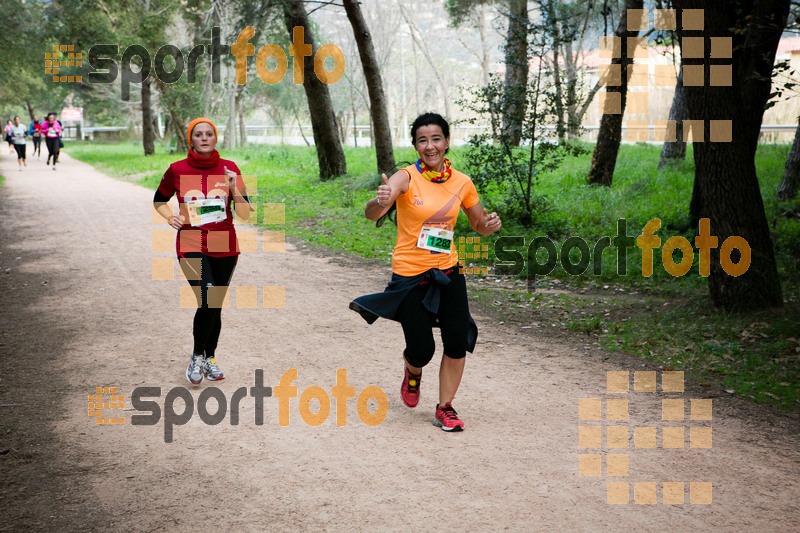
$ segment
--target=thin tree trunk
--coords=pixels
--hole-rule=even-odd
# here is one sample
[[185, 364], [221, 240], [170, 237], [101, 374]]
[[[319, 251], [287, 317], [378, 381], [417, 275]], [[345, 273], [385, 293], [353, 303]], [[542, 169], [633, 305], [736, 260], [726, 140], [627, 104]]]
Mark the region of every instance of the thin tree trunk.
[[142, 136], [143, 147], [145, 155], [154, 155], [154, 138], [152, 126], [151, 97], [151, 81], [149, 77], [142, 82], [141, 87], [142, 127], [143, 129]]
[[228, 117], [225, 134], [225, 141], [224, 145], [226, 149], [232, 150], [237, 147], [236, 130], [236, 98], [237, 86], [234, 74], [234, 69], [230, 66], [228, 67], [229, 73], [230, 85], [228, 97]]
[[520, 143], [522, 134], [522, 125], [524, 120], [527, 91], [528, 74], [527, 39], [529, 22], [527, 0], [510, 0], [509, 23], [505, 47], [505, 61], [506, 69], [503, 102], [503, 134], [507, 143], [517, 147]]
[[243, 88], [246, 86], [241, 84], [237, 90], [236, 99], [236, 113], [238, 118], [239, 128], [239, 145], [243, 147], [247, 145], [247, 140], [245, 123], [243, 113]]
[[566, 135], [564, 100], [562, 88], [561, 75], [559, 63], [559, 48], [558, 37], [554, 37], [556, 41], [554, 45], [553, 58], [553, 73], [555, 89], [556, 124], [556, 130], [559, 143], [563, 143]]
[[564, 143], [566, 135], [566, 130], [564, 92], [562, 87], [560, 57], [561, 47], [561, 36], [560, 25], [557, 8], [552, 1], [546, 3], [547, 14], [546, 21], [551, 28], [551, 33], [553, 41], [553, 61], [552, 66], [555, 91], [555, 98], [556, 130], [559, 143]]
[[320, 81], [315, 74], [313, 56], [318, 51], [310, 27], [307, 14], [301, 0], [287, 0], [284, 4], [284, 18], [289, 35], [292, 40], [294, 27], [304, 27], [305, 42], [312, 45], [312, 57], [306, 57], [303, 62], [304, 68], [304, 77], [303, 84], [306, 94], [318, 159], [320, 176], [323, 181], [346, 174], [346, 162], [338, 130], [336, 119], [327, 85]]
[[170, 105], [170, 100], [167, 96], [170, 86], [156, 77], [156, 84], [162, 96], [161, 100], [170, 116], [170, 122], [176, 134], [176, 151], [188, 153], [189, 147], [187, 140], [187, 119], [181, 114], [181, 110], [177, 109], [172, 105]]
[[[369, 96], [369, 108], [374, 138], [373, 146], [376, 152], [378, 173], [387, 172], [394, 168], [395, 164], [392, 144], [391, 131], [382, 79], [370, 32], [357, 1], [353, 0], [343, 0], [344, 6], [353, 31], [358, 48]], [[354, 127], [356, 118], [355, 106], [353, 106]]]
[[580, 134], [581, 119], [578, 115], [578, 97], [577, 93], [578, 77], [577, 69], [575, 63], [576, 59], [574, 53], [571, 42], [565, 43], [565, 51], [564, 58], [567, 81], [566, 97], [567, 127], [568, 139], [578, 138]]
[[612, 65], [620, 65], [621, 71], [621, 85], [616, 87], [608, 86], [606, 92], [610, 95], [620, 93], [620, 114], [605, 113], [602, 115], [600, 127], [588, 177], [588, 184], [611, 186], [621, 139], [621, 133], [623, 117], [626, 105], [628, 83], [629, 79], [628, 66], [633, 64], [633, 58], [628, 58], [627, 39], [638, 35], [638, 30], [628, 31], [627, 26], [627, 9], [642, 9], [644, 0], [626, 0], [625, 7], [614, 35], [620, 38], [621, 44], [621, 53], [619, 58], [612, 58]]
[[783, 178], [777, 192], [777, 198], [780, 200], [787, 200], [795, 198], [800, 184], [800, 123], [799, 121], [794, 141], [786, 162]]
[[31, 121], [33, 121], [34, 114], [34, 110], [29, 101], [27, 100], [25, 101], [29, 116]]
[[668, 161], [684, 160], [686, 155], [686, 143], [683, 138], [683, 122], [686, 117], [685, 110], [685, 93], [683, 85], [683, 70], [681, 66], [677, 81], [668, 120], [675, 122], [675, 142], [666, 140], [663, 145], [658, 168], [662, 168]]
[[[718, 246], [710, 249], [709, 291], [713, 305], [730, 311], [755, 310], [782, 305], [782, 296], [773, 247], [757, 177], [754, 160], [765, 105], [769, 97], [774, 58], [789, 8], [789, 0], [757, 0], [745, 6], [737, 13], [715, 0], [675, 0], [679, 16], [677, 25], [680, 38], [730, 34], [730, 28], [738, 28], [732, 39], [732, 84], [728, 86], [685, 87], [686, 114], [696, 120], [702, 120], [706, 126], [704, 140], [693, 142], [695, 166], [695, 194], [690, 215], [694, 225], [700, 219], [710, 219], [711, 233], [718, 238]], [[734, 236], [743, 238], [751, 259], [747, 271], [735, 277], [725, 270], [721, 260], [730, 268], [739, 257], [740, 253], [720, 254], [724, 241]], [[681, 15], [684, 9], [704, 9], [705, 31], [690, 31], [682, 29]], [[707, 74], [712, 61], [707, 57], [697, 59], [685, 58], [686, 65], [702, 65]], [[710, 121], [730, 121], [730, 142], [726, 133], [721, 139], [718, 124]]]
[[[421, 50], [436, 79], [437, 83], [435, 87], [437, 92], [441, 94], [445, 110], [445, 117], [452, 120], [448, 90], [447, 89], [448, 85], [440, 69], [437, 67], [427, 46], [425, 38], [408, 12], [402, 3], [398, 3], [402, 15], [409, 26], [411, 35], [413, 40]], [[418, 75], [417, 80], [421, 79]]]

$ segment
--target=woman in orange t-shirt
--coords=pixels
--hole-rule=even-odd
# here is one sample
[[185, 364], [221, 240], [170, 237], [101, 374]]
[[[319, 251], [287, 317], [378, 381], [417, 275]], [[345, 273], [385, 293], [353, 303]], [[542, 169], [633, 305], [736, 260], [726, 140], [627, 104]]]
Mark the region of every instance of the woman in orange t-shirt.
[[407, 406], [414, 407], [418, 404], [422, 368], [432, 360], [435, 349], [432, 327], [440, 326], [444, 348], [439, 375], [439, 391], [434, 424], [446, 431], [461, 431], [464, 426], [451, 404], [461, 380], [467, 351], [472, 352], [477, 336], [477, 329], [469, 313], [465, 279], [458, 264], [458, 255], [453, 239], [453, 232], [460, 209], [464, 210], [473, 229], [482, 235], [490, 235], [502, 227], [500, 218], [482, 207], [476, 190], [470, 178], [451, 167], [450, 161], [445, 158], [450, 142], [449, 125], [442, 116], [434, 113], [425, 113], [415, 120], [411, 128], [412, 142], [419, 155], [418, 161], [387, 178], [384, 174], [376, 196], [365, 206], [365, 216], [371, 220], [378, 220], [389, 212], [392, 205], [396, 203], [398, 234], [392, 258], [392, 280], [384, 292], [358, 298], [349, 305], [371, 323], [380, 316], [398, 321], [402, 324], [406, 345], [404, 352], [405, 368], [400, 397]]

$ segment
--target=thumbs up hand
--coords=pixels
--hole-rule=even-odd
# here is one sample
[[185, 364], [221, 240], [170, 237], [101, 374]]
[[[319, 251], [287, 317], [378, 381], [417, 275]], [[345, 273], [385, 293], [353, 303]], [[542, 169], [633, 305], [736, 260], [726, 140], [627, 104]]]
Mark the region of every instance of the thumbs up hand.
[[376, 199], [378, 203], [381, 207], [385, 208], [390, 206], [390, 201], [392, 192], [392, 188], [386, 175], [382, 173], [382, 184], [378, 188]]

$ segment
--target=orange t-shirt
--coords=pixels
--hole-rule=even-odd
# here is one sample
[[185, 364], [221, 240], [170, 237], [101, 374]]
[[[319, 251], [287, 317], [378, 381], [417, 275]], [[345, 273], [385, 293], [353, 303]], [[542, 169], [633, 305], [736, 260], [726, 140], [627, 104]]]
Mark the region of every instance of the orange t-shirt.
[[415, 164], [402, 169], [410, 175], [408, 191], [396, 199], [398, 232], [396, 244], [392, 257], [392, 271], [400, 276], [415, 276], [432, 268], [445, 269], [453, 267], [459, 261], [455, 242], [451, 243], [450, 253], [436, 252], [417, 247], [418, 238], [423, 226], [435, 227], [453, 231], [460, 208], [467, 209], [477, 204], [479, 199], [475, 186], [468, 176], [453, 169], [451, 177], [445, 183], [433, 183], [422, 176]]

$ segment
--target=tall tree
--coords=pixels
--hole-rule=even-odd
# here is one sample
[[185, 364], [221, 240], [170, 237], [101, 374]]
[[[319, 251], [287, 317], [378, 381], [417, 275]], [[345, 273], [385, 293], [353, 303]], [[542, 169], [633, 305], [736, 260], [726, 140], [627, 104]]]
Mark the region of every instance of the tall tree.
[[685, 102], [683, 82], [683, 70], [681, 65], [678, 75], [672, 102], [668, 118], [669, 123], [675, 122], [675, 134], [674, 141], [667, 139], [663, 144], [658, 167], [660, 169], [670, 161], [684, 160], [686, 152], [686, 143], [683, 138], [683, 121], [688, 118], [685, 113]]
[[644, 0], [626, 0], [615, 34], [620, 43], [620, 52], [617, 57], [612, 58], [611, 64], [613, 68], [618, 65], [621, 70], [621, 82], [619, 86], [607, 86], [606, 91], [609, 96], [619, 93], [620, 108], [618, 113], [603, 113], [598, 134], [597, 142], [593, 154], [588, 179], [588, 184], [611, 186], [621, 139], [622, 120], [626, 105], [628, 83], [630, 79], [633, 58], [629, 57], [628, 48], [628, 39], [638, 36], [638, 30], [628, 30], [628, 10], [635, 9], [642, 9]]
[[528, 81], [528, 31], [529, 21], [527, 0], [510, 0], [508, 17], [509, 21], [505, 49], [505, 88], [503, 102], [503, 133], [511, 145], [518, 146], [522, 136], [522, 124], [525, 115], [526, 93]]
[[792, 147], [786, 161], [783, 178], [777, 192], [777, 198], [780, 200], [787, 200], [795, 198], [800, 184], [800, 116], [799, 121]]
[[151, 79], [148, 77], [141, 82], [141, 99], [142, 121], [142, 142], [145, 155], [152, 155], [155, 153], [154, 146], [154, 133], [152, 125], [153, 121], [151, 99]]
[[387, 172], [395, 166], [392, 144], [391, 131], [387, 109], [386, 99], [383, 88], [383, 83], [370, 32], [357, 1], [353, 0], [344, 0], [343, 3], [355, 37], [369, 94], [371, 120], [373, 129], [378, 173]]
[[[770, 233], [759, 188], [754, 161], [765, 105], [769, 99], [775, 55], [789, 10], [789, 0], [754, 0], [722, 3], [715, 0], [674, 0], [679, 16], [677, 28], [682, 42], [688, 37], [731, 37], [731, 59], [711, 59], [709, 53], [698, 59], [684, 58], [684, 79], [691, 70], [712, 81], [706, 86], [685, 86], [687, 115], [709, 127], [701, 142], [696, 136], [694, 144], [695, 182], [690, 212], [693, 223], [702, 218], [710, 219], [712, 234], [717, 235], [719, 247], [711, 248], [709, 286], [712, 303], [727, 310], [753, 310], [782, 305], [782, 296]], [[720, 248], [727, 239], [737, 235], [746, 241], [751, 260], [748, 271], [735, 277], [726, 273], [720, 262]], [[690, 11], [695, 20], [686, 21], [687, 9], [703, 10], [702, 20]], [[733, 253], [733, 260], [723, 256], [722, 261], [744, 260], [746, 255]]]
[[[320, 80], [315, 73], [314, 60], [306, 57], [303, 63], [303, 85], [306, 93], [312, 128], [319, 164], [321, 180], [327, 180], [346, 173], [346, 163], [335, 115], [327, 85]], [[302, 28], [306, 44], [310, 43], [312, 57], [317, 53], [317, 47], [309, 25], [308, 16], [301, 0], [286, 0], [283, 5], [285, 23], [290, 37], [294, 40], [294, 27]], [[293, 45], [296, 55], [294, 61], [303, 60], [298, 49], [302, 44], [296, 41]]]
[[[504, 48], [505, 58], [505, 78], [503, 97], [500, 112], [503, 118], [503, 135], [509, 143], [518, 146], [522, 135], [522, 124], [525, 114], [529, 68], [528, 59], [528, 40], [530, 19], [528, 13], [528, 0], [447, 0], [446, 8], [454, 26], [463, 25], [481, 5], [499, 4], [506, 14], [508, 23]], [[488, 86], [488, 79], [484, 80]]]
[[[430, 67], [437, 82], [435, 86], [437, 92], [441, 95], [445, 111], [445, 115], [448, 119], [452, 118], [450, 105], [448, 85], [444, 76], [440, 69], [435, 62], [427, 44], [427, 39], [416, 23], [413, 16], [403, 4], [402, 2], [398, 2], [398, 6], [400, 10], [401, 14], [408, 25], [413, 42], [421, 51], [426, 61]], [[417, 93], [417, 107], [419, 110], [419, 96]], [[419, 83], [414, 86], [419, 90]]]

